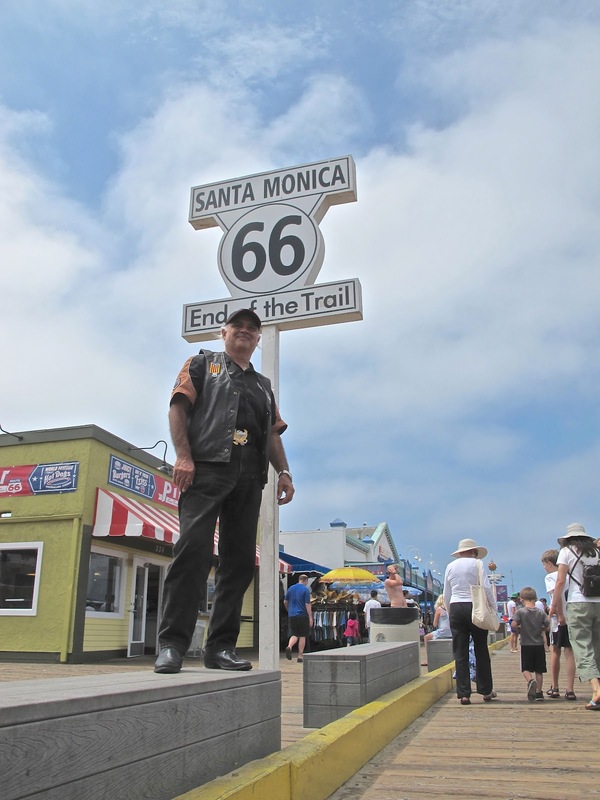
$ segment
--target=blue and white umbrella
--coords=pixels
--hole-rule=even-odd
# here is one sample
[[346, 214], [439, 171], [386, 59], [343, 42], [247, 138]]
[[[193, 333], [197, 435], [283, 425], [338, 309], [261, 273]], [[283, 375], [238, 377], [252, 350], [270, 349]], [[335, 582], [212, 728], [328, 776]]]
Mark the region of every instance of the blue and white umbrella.
[[331, 584], [330, 583], [330, 588], [337, 590], [361, 591], [374, 590], [382, 590], [385, 585], [381, 582], [372, 582], [359, 584], [355, 583], [346, 583], [343, 581], [337, 581]]

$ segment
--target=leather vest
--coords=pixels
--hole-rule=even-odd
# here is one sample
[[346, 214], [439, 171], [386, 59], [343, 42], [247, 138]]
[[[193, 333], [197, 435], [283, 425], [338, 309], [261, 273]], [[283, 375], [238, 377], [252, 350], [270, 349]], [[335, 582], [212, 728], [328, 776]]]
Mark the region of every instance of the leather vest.
[[[231, 458], [239, 401], [239, 392], [233, 381], [229, 369], [233, 373], [235, 366], [227, 361], [225, 353], [202, 350], [193, 360], [200, 359], [204, 360], [204, 370], [200, 369], [197, 374], [202, 376], [202, 386], [197, 386], [198, 396], [190, 414], [188, 434], [194, 461], [229, 462]], [[261, 441], [260, 445], [263, 485], [267, 482], [271, 430], [275, 417], [275, 411], [271, 403], [272, 394], [270, 380], [256, 371], [256, 378], [265, 395], [265, 410], [261, 422]]]

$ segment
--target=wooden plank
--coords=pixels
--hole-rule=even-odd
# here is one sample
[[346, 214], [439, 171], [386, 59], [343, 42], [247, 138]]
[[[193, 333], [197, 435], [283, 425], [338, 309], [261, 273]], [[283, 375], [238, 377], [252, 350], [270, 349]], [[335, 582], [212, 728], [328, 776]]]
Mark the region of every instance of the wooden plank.
[[279, 671], [226, 672], [187, 669], [176, 675], [157, 675], [151, 670], [124, 673], [0, 683], [0, 768], [3, 800], [31, 797], [57, 798], [154, 797], [165, 800], [281, 748], [281, 684]]
[[[154, 655], [131, 659], [121, 658], [106, 662], [75, 664], [20, 662], [5, 662], [0, 665], [0, 692], [3, 683], [7, 681], [27, 681], [29, 685], [36, 682], [82, 676], [89, 676], [93, 685], [100, 687], [114, 682], [113, 674], [120, 673], [146, 671], [149, 677], [153, 676]], [[282, 721], [281, 732], [282, 749], [300, 740], [316, 729], [303, 727], [303, 665], [295, 660], [289, 661], [281, 654], [280, 663], [282, 694]], [[200, 659], [186, 658], [184, 662], [184, 673], [190, 670], [202, 670], [202, 663]], [[255, 668], [259, 667], [257, 653], [249, 656]], [[420, 659], [425, 662], [423, 646]], [[426, 674], [426, 669], [422, 669], [422, 674]], [[164, 679], [169, 676], [159, 676]]]
[[471, 706], [460, 706], [455, 696], [450, 694], [438, 702], [334, 793], [328, 800], [379, 800], [390, 797], [406, 800], [420, 800], [424, 797], [469, 800], [505, 800], [516, 797], [531, 800], [574, 800], [600, 796], [595, 770], [600, 732], [600, 716], [583, 709], [589, 688], [576, 685], [577, 702], [567, 702], [563, 698], [531, 703], [526, 700], [526, 685], [520, 671], [519, 656], [505, 648], [492, 655], [494, 683], [499, 698], [491, 703], [483, 703], [481, 696], [473, 695]]
[[[263, 757], [276, 750], [279, 737], [279, 725], [273, 727], [271, 723], [264, 723], [242, 731], [237, 731], [182, 749], [162, 754], [153, 758], [138, 760], [128, 765], [113, 769], [107, 764], [106, 770], [101, 773], [33, 793], [19, 794], [19, 798], [34, 800], [103, 800], [110, 798], [126, 798], [130, 800], [168, 800], [229, 772], [231, 768], [231, 753], [236, 753], [240, 759], [237, 767], [254, 759]], [[2, 799], [7, 800], [11, 797], [3, 786]]]
[[237, 737], [244, 737], [245, 729], [260, 723], [272, 722], [276, 729], [280, 729], [279, 692], [269, 683], [253, 684], [245, 687], [199, 693], [176, 700], [150, 700], [146, 703], [106, 710], [80, 713], [77, 700], [65, 704], [65, 713], [44, 721], [3, 727], [0, 731], [0, 770], [4, 792], [11, 797], [21, 785], [26, 774], [29, 792], [105, 772], [108, 763], [113, 770], [139, 760], [150, 759], [162, 753], [173, 753], [228, 734], [234, 725]]
[[199, 692], [224, 691], [251, 683], [257, 685], [279, 680], [279, 672], [272, 671], [241, 673], [197, 669], [182, 672], [177, 675], [157, 675], [152, 671], [144, 671], [80, 677], [0, 683], [0, 726], [46, 719], [69, 713], [68, 709], [73, 700], [77, 701], [79, 713], [98, 711], [149, 702], [153, 699], [174, 699], [194, 695]]

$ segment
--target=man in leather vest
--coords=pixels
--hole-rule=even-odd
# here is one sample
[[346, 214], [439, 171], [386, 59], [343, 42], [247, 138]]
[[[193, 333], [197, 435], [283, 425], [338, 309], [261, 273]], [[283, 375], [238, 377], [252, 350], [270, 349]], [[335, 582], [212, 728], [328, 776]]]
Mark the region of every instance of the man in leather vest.
[[178, 673], [193, 636], [201, 595], [211, 569], [215, 528], [219, 519], [219, 562], [216, 572], [212, 610], [204, 652], [204, 663], [207, 668], [249, 671], [252, 663], [239, 657], [235, 650], [240, 624], [243, 597], [254, 576], [257, 528], [262, 494], [270, 462], [278, 473], [277, 498], [280, 505], [291, 501], [295, 490], [280, 436], [287, 427], [279, 415], [269, 380], [253, 369], [250, 359], [260, 339], [261, 320], [253, 310], [241, 309], [231, 314], [222, 329], [225, 352], [214, 353], [205, 349], [187, 361], [180, 372], [172, 393], [169, 414], [170, 431], [176, 453], [173, 480], [181, 492], [179, 504], [180, 538], [174, 548], [174, 557], [165, 579], [162, 616], [159, 632], [159, 654], [155, 664], [155, 673]]

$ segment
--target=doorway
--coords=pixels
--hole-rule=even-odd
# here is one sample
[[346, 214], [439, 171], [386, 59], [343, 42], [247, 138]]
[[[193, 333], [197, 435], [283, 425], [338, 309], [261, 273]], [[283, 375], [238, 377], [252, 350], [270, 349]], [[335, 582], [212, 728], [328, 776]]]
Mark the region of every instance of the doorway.
[[158, 627], [158, 618], [163, 575], [163, 565], [146, 561], [136, 557], [133, 563], [133, 571], [130, 626], [127, 657], [137, 657], [147, 654], [157, 654]]

